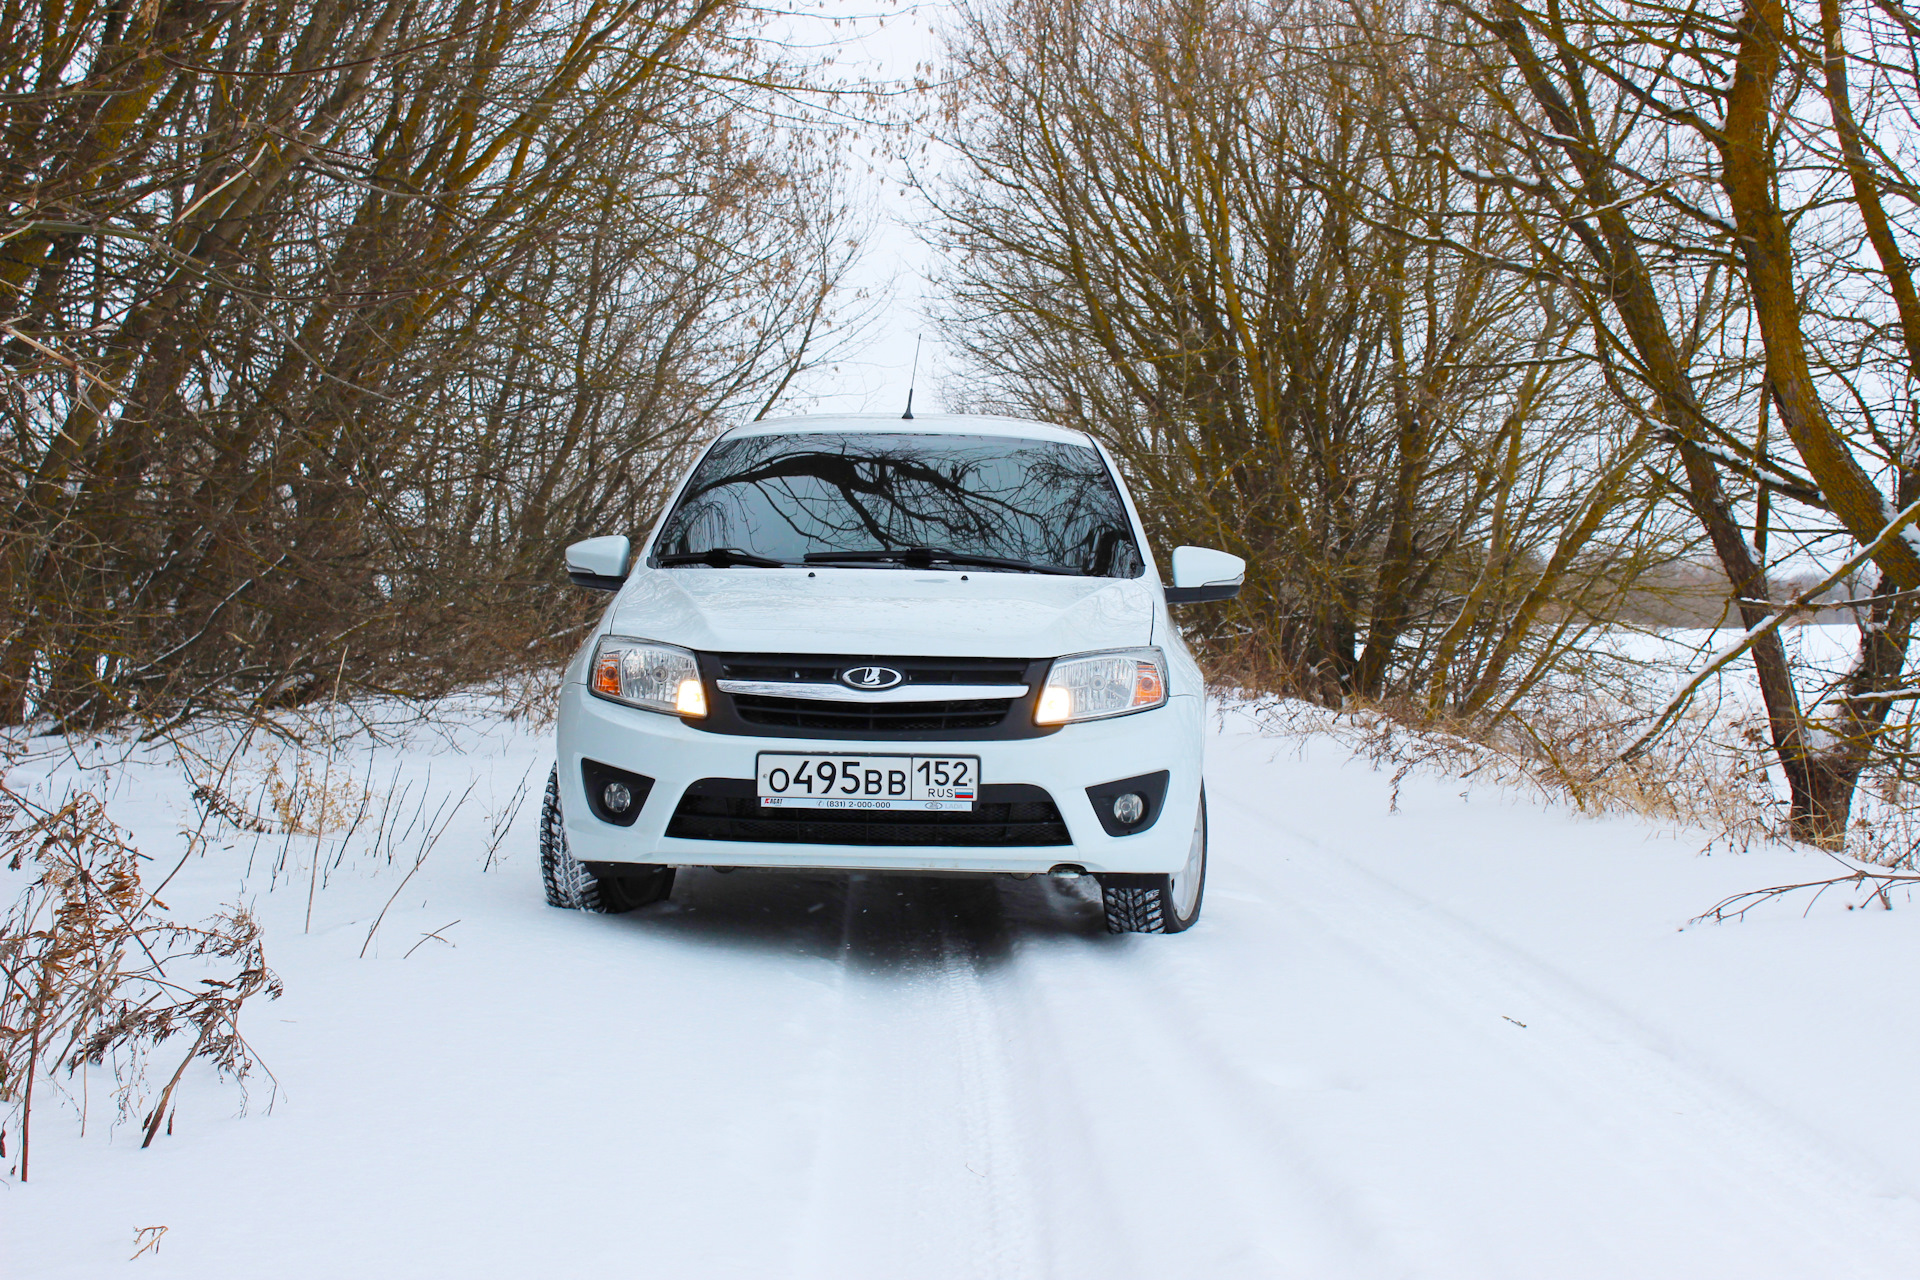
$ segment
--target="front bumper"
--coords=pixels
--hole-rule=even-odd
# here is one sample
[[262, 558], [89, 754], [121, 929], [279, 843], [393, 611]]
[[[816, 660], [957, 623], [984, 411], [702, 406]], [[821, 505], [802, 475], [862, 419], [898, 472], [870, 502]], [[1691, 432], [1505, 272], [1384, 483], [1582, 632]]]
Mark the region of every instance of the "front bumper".
[[[1073, 725], [1041, 738], [947, 743], [766, 738], [709, 733], [674, 718], [595, 698], [581, 683], [563, 685], [557, 731], [558, 774], [569, 849], [584, 862], [908, 871], [1041, 872], [1069, 863], [1093, 872], [1172, 873], [1186, 861], [1197, 813], [1204, 736], [1202, 698], [1177, 695], [1155, 711]], [[1050, 793], [1073, 843], [1029, 846], [894, 846], [699, 840], [665, 835], [675, 809], [690, 783], [709, 778], [753, 779], [759, 753], [978, 755], [983, 782], [1037, 785]], [[1161, 770], [1171, 772], [1163, 811], [1149, 829], [1120, 837], [1104, 832], [1085, 788]], [[589, 810], [581, 772], [583, 758], [655, 779], [637, 820], [625, 828], [601, 820]]]

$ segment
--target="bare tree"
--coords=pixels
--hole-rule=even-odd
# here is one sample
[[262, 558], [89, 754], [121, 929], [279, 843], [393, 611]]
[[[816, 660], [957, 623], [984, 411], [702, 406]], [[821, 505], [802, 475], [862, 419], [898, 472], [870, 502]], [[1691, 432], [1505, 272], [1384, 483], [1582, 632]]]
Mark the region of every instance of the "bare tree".
[[756, 413], [817, 353], [848, 257], [846, 208], [831, 153], [807, 141], [816, 121], [791, 109], [790, 75], [752, 39], [754, 14], [735, 0], [458, 0], [82, 3], [0, 16], [0, 392], [7, 407], [0, 524], [0, 722], [37, 714], [71, 724], [137, 713], [166, 720], [238, 693], [253, 704], [302, 699], [332, 686], [432, 688], [566, 623], [577, 606], [549, 586], [554, 547], [580, 532], [643, 518], [679, 456], [719, 419]]
[[1259, 651], [1281, 679], [1326, 699], [1406, 700], [1432, 713], [1499, 718], [1563, 660], [1669, 541], [1656, 490], [1641, 466], [1655, 433], [1596, 396], [1577, 308], [1553, 274], [1514, 269], [1534, 252], [1525, 231], [1500, 216], [1497, 193], [1463, 175], [1448, 152], [1489, 121], [1472, 78], [1436, 36], [1446, 23], [1408, 8], [1368, 27], [1340, 8], [1243, 0], [1075, 0], [974, 11], [956, 45], [947, 127], [957, 172], [929, 187], [943, 207], [953, 258], [951, 336], [972, 359], [983, 403], [1081, 425], [1109, 442], [1141, 486], [1158, 539], [1223, 544], [1251, 561], [1242, 603], [1196, 625], [1219, 653]]
[[1460, 6], [1478, 30], [1460, 49], [1481, 63], [1483, 94], [1505, 117], [1476, 174], [1524, 226], [1571, 230], [1578, 248], [1539, 263], [1580, 298], [1617, 402], [1659, 425], [1675, 488], [1692, 512], [1735, 590], [1742, 623], [1757, 630], [1776, 609], [1768, 583], [1773, 565], [1837, 548], [1864, 548], [1880, 579], [1861, 607], [1861, 648], [1850, 673], [1806, 707], [1777, 631], [1758, 632], [1751, 646], [1776, 756], [1788, 783], [1794, 834], [1833, 849], [1844, 842], [1858, 778], [1885, 742], [1890, 708], [1906, 697], [1906, 659], [1920, 577], [1920, 550], [1904, 536], [1883, 536], [1920, 494], [1915, 462], [1914, 379], [1920, 372], [1920, 309], [1906, 255], [1916, 209], [1910, 146], [1920, 100], [1915, 15], [1896, 1], [1853, 6], [1832, 0], [1791, 10], [1776, 0], [1699, 7], [1608, 0], [1542, 7], [1505, 0]]

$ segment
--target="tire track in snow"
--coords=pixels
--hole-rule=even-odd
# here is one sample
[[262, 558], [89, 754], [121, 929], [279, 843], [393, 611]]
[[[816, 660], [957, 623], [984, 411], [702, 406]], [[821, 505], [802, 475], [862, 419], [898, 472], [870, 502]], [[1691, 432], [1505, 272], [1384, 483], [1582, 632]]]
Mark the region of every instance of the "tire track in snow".
[[1061, 1277], [1205, 1276], [1212, 1280], [1310, 1280], [1334, 1275], [1349, 1280], [1410, 1274], [1403, 1261], [1380, 1249], [1378, 1228], [1289, 1123], [1271, 1088], [1237, 1070], [1218, 1048], [1193, 1000], [1209, 981], [1176, 952], [1188, 939], [1110, 939], [1095, 947], [1035, 938], [1026, 978], [1031, 1020], [1053, 1024], [1055, 1060], [1047, 1065], [1063, 1085], [1049, 1131], [1055, 1231], [1063, 1237], [1050, 1274]]
[[1004, 939], [992, 884], [893, 877], [851, 877], [843, 901], [837, 1008], [823, 1042], [827, 1069], [819, 1086], [819, 1136], [796, 1258], [800, 1274], [825, 1277], [880, 1276], [1015, 1278], [1042, 1274], [1032, 1260], [1036, 1225], [1028, 1204], [1017, 1135], [1019, 1104], [985, 971], [1004, 958]]
[[975, 1259], [974, 1275], [1012, 1280], [1039, 1274], [1032, 1262], [1038, 1222], [1033, 1216], [1018, 1136], [1021, 1102], [1015, 1089], [997, 1006], [974, 949], [950, 921], [942, 930], [939, 986], [945, 1021], [959, 1031], [960, 1049], [957, 1098], [966, 1171], [979, 1180], [981, 1199], [978, 1209], [982, 1233]]
[[[1897, 1257], [1902, 1247], [1887, 1213], [1861, 1209], [1863, 1204], [1888, 1208], [1885, 1191], [1860, 1179], [1775, 1111], [1725, 1081], [1704, 1076], [1658, 1048], [1658, 1035], [1538, 957], [1519, 951], [1362, 867], [1247, 801], [1222, 796], [1235, 839], [1248, 819], [1286, 840], [1303, 855], [1280, 866], [1248, 859], [1234, 867], [1305, 918], [1353, 967], [1374, 967], [1383, 982], [1421, 995], [1463, 1038], [1488, 1041], [1491, 1061], [1529, 1076], [1538, 1092], [1563, 1103], [1569, 1123], [1600, 1135], [1593, 1152], [1616, 1163], [1623, 1182], [1639, 1182], [1650, 1195], [1663, 1186], [1692, 1193], [1703, 1223], [1738, 1223], [1747, 1248], [1771, 1257], [1778, 1274], [1868, 1274], [1842, 1259], [1859, 1256], [1862, 1237], [1885, 1241], [1873, 1254]], [[1490, 1010], [1536, 1010], [1527, 1031], [1502, 1038]], [[1671, 1167], [1675, 1149], [1687, 1152], [1688, 1168]], [[1913, 1221], [1912, 1204], [1895, 1209]], [[1467, 1029], [1484, 1024], [1487, 1033], [1474, 1036]]]
[[[1209, 912], [1197, 931], [1174, 939], [1105, 936], [1088, 885], [826, 877], [828, 915], [807, 945], [822, 980], [792, 1112], [811, 1152], [792, 1203], [780, 1205], [792, 1275], [828, 1277], [1144, 1277], [1522, 1280], [1738, 1274], [1753, 1278], [1876, 1274], [1860, 1256], [1899, 1257], [1899, 1248], [1864, 1249], [1848, 1232], [1886, 1232], [1885, 1203], [1850, 1204], [1859, 1180], [1832, 1180], [1716, 1081], [1665, 1059], [1643, 1029], [1565, 976], [1421, 900], [1221, 791]], [[1499, 1011], [1549, 1010], [1524, 1032], [1497, 1021]]]

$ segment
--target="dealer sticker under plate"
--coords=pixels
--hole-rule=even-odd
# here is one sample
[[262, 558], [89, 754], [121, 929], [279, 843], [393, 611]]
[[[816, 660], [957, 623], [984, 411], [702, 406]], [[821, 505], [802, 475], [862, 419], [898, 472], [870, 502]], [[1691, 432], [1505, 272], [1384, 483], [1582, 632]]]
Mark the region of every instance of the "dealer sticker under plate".
[[896, 755], [809, 755], [764, 753], [757, 756], [757, 795], [763, 807], [938, 811], [970, 811], [978, 795], [979, 757], [939, 757]]

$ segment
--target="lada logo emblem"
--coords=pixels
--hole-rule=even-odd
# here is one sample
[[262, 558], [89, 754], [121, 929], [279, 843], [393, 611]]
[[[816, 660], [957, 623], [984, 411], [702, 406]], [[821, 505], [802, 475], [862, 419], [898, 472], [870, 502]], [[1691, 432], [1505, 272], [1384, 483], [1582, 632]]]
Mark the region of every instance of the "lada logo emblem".
[[901, 672], [887, 667], [870, 665], [847, 669], [840, 674], [840, 680], [850, 687], [862, 690], [881, 690], [891, 688], [901, 683], [905, 677]]

